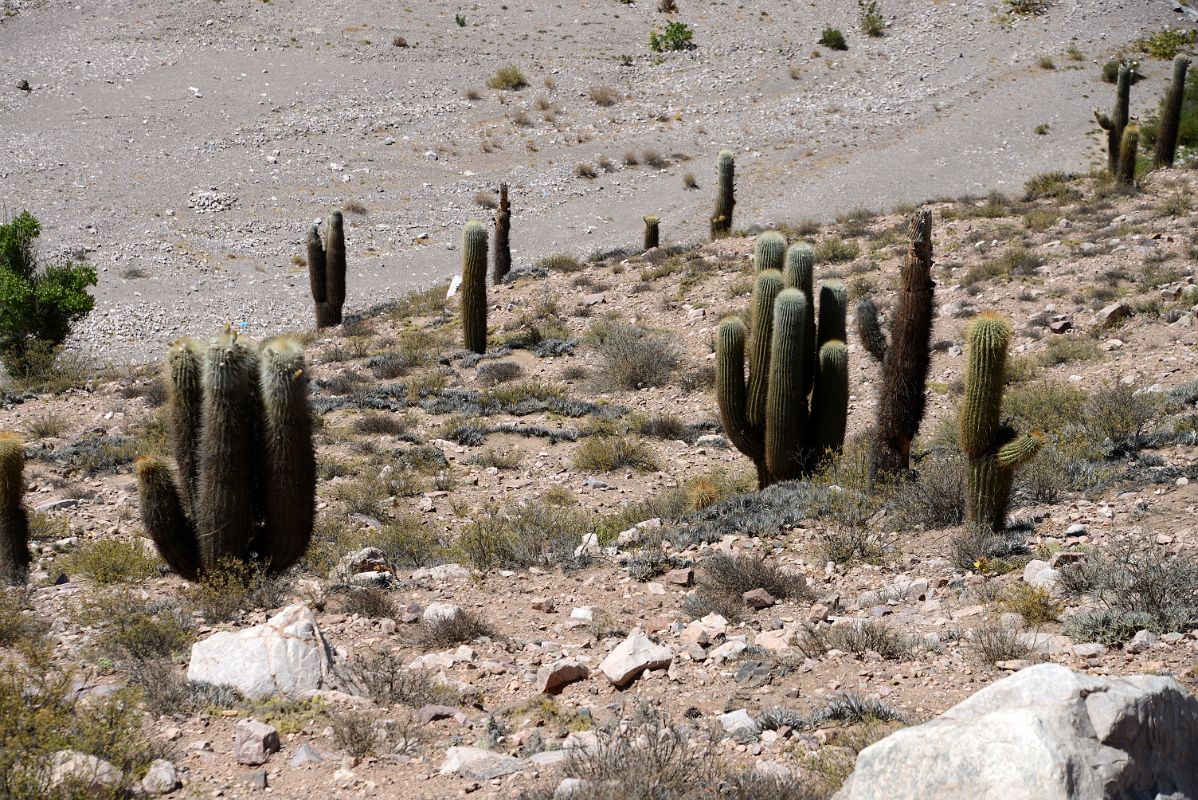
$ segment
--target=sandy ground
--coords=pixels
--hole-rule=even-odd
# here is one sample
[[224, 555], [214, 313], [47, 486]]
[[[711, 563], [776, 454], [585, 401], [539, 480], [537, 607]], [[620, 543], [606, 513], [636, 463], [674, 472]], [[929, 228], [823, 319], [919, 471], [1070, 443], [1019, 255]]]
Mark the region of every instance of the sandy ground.
[[[859, 34], [852, 4], [824, 0], [799, 7], [778, 1], [738, 7], [690, 0], [676, 17], [694, 28], [697, 50], [658, 56], [647, 49], [648, 31], [668, 20], [647, 0], [629, 6], [607, 0], [563, 4], [525, 2], [465, 9], [443, 2], [346, 7], [290, 2], [223, 5], [122, 0], [100, 4], [8, 0], [0, 25], [0, 144], [0, 209], [30, 209], [44, 222], [47, 253], [83, 252], [101, 270], [97, 309], [73, 343], [104, 359], [144, 361], [180, 334], [206, 334], [226, 322], [246, 321], [255, 335], [307, 326], [311, 312], [300, 254], [306, 224], [350, 200], [368, 212], [349, 216], [350, 309], [365, 308], [457, 270], [456, 243], [465, 220], [490, 213], [474, 204], [474, 194], [505, 179], [513, 185], [513, 247], [517, 265], [560, 250], [578, 253], [638, 241], [641, 214], [660, 214], [665, 242], [702, 238], [713, 195], [714, 154], [723, 146], [738, 152], [738, 225], [834, 216], [839, 211], [996, 189], [1017, 193], [1027, 176], [1050, 169], [1085, 169], [1094, 159], [1092, 108], [1111, 101], [1096, 67], [1119, 47], [1178, 18], [1166, 3], [1057, 2], [1046, 16], [1004, 22], [992, 0], [945, 3], [891, 0], [883, 5], [891, 25], [882, 39]], [[531, 84], [519, 93], [486, 89], [487, 77], [508, 63], [522, 68]], [[623, 154], [650, 149], [673, 159], [665, 169], [623, 166]], [[851, 49], [838, 53], [814, 45], [825, 23], [844, 29]], [[1136, 110], [1154, 101], [1164, 69], [1153, 68], [1135, 93]], [[595, 179], [578, 178], [574, 167], [606, 158], [614, 165]], [[620, 101], [602, 108], [587, 96], [596, 85], [614, 88]], [[683, 188], [686, 173], [694, 173], [699, 189]], [[1080, 62], [1065, 55], [1071, 44], [1084, 55]], [[1058, 68], [1037, 66], [1046, 54]], [[13, 88], [28, 79], [30, 94]]]

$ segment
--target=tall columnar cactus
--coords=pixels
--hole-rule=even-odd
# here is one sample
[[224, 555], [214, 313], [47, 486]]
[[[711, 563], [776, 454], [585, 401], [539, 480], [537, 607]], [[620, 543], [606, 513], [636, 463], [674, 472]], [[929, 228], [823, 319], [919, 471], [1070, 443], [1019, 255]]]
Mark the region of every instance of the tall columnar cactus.
[[784, 269], [787, 246], [785, 237], [779, 232], [770, 230], [764, 232], [758, 236], [755, 242], [754, 262], [756, 272], [767, 270], [775, 270], [780, 272]]
[[931, 210], [921, 209], [912, 218], [909, 229], [909, 246], [906, 260], [901, 270], [897, 301], [893, 316], [889, 342], [881, 329], [873, 302], [866, 297], [857, 306], [857, 321], [859, 336], [868, 352], [882, 364], [882, 382], [878, 405], [876, 430], [870, 457], [871, 474], [875, 477], [910, 469], [910, 449], [925, 411], [927, 373], [929, 369], [935, 283], [932, 278]]
[[334, 211], [327, 218], [325, 224], [325, 239], [323, 244], [318, 226], [312, 225], [307, 237], [307, 249], [310, 287], [315, 306], [316, 327], [323, 328], [341, 323], [346, 287], [346, 256], [342, 212]]
[[733, 152], [725, 149], [718, 154], [718, 164], [717, 197], [715, 210], [710, 222], [710, 232], [713, 239], [719, 238], [729, 235], [732, 229], [733, 211], [735, 203], [734, 189], [735, 179], [735, 165]]
[[1157, 134], [1154, 153], [1154, 164], [1157, 168], [1173, 166], [1176, 154], [1182, 107], [1185, 94], [1186, 74], [1191, 60], [1182, 54], [1174, 58], [1172, 80], [1162, 104], [1160, 126]]
[[493, 283], [499, 285], [511, 270], [510, 237], [511, 210], [507, 184], [503, 182], [500, 186], [500, 193], [499, 204], [495, 219], [494, 261], [493, 268]]
[[465, 226], [463, 238], [463, 256], [461, 298], [461, 311], [463, 326], [463, 345], [466, 349], [479, 354], [485, 353], [487, 330], [487, 292], [486, 288], [487, 230], [483, 222], [471, 221]]
[[157, 458], [140, 458], [136, 465], [142, 523], [165, 561], [183, 577], [195, 581], [227, 559], [257, 562], [273, 573], [285, 570], [301, 558], [311, 538], [315, 505], [315, 466], [306, 372], [300, 344], [288, 338], [270, 339], [259, 350], [228, 332], [203, 345], [191, 339], [173, 345], [168, 361], [168, 385], [172, 443], [177, 473]]
[[31, 560], [28, 544], [29, 532], [27, 513], [23, 505], [24, 482], [23, 477], [24, 459], [22, 441], [13, 434], [0, 434], [0, 585], [19, 585], [24, 583]]
[[1038, 435], [1019, 434], [1000, 420], [1007, 353], [1011, 337], [1011, 328], [1005, 319], [993, 314], [982, 314], [971, 324], [966, 333], [967, 361], [965, 380], [965, 394], [960, 423], [960, 444], [968, 465], [966, 504], [966, 520], [969, 524], [998, 532], [1004, 529], [1015, 469], [1033, 458], [1042, 443]]
[[659, 218], [655, 215], [647, 215], [643, 217], [644, 225], [643, 250], [647, 251], [659, 247]]
[[1094, 112], [1099, 125], [1107, 132], [1108, 150], [1108, 170], [1113, 175], [1119, 174], [1121, 145], [1125, 129], [1129, 121], [1130, 90], [1135, 74], [1134, 65], [1122, 64], [1118, 71], [1116, 86], [1116, 100], [1113, 113], [1109, 116], [1105, 113], [1097, 110]]
[[[729, 317], [718, 325], [716, 340], [716, 386], [722, 424], [732, 443], [756, 464], [759, 488], [812, 473], [828, 450], [838, 450], [843, 443], [847, 418], [848, 390], [847, 350], [843, 342], [845, 289], [840, 283], [822, 286], [818, 328], [812, 298], [810, 260], [806, 251], [794, 249], [795, 259], [789, 258], [785, 274], [770, 268], [757, 273], [751, 308], [751, 337], [740, 317]], [[818, 331], [842, 334], [820, 343]], [[748, 337], [749, 377], [745, 378], [746, 341]]]
[[1128, 125], [1123, 131], [1119, 159], [1119, 167], [1115, 178], [1119, 186], [1130, 187], [1134, 185], [1136, 165], [1139, 147], [1139, 132], [1136, 125]]

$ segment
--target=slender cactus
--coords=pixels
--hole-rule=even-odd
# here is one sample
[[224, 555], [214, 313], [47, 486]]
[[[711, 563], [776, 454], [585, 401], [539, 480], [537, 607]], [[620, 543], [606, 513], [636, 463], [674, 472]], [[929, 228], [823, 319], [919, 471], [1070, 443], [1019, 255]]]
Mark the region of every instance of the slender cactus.
[[1180, 125], [1180, 119], [1185, 93], [1186, 74], [1191, 60], [1182, 54], [1174, 58], [1172, 79], [1162, 104], [1160, 126], [1157, 134], [1154, 153], [1154, 164], [1156, 168], [1172, 167], [1175, 159]]
[[496, 286], [501, 283], [510, 271], [511, 265], [510, 242], [510, 232], [511, 210], [507, 184], [503, 182], [500, 186], [500, 193], [499, 204], [495, 219], [495, 232], [493, 278], [493, 282]]
[[[792, 248], [793, 258], [788, 257], [785, 272], [767, 268], [757, 274], [751, 307], [751, 342], [744, 321], [734, 316], [721, 321], [716, 334], [716, 386], [721, 422], [731, 442], [755, 463], [760, 489], [780, 480], [799, 478], [813, 473], [828, 450], [838, 450], [843, 443], [847, 419], [848, 391], [847, 351], [841, 338], [832, 338], [816, 351], [817, 330], [843, 332], [845, 292], [838, 283], [822, 287], [818, 326], [812, 299], [810, 250]], [[748, 352], [749, 376], [745, 376], [746, 348]]]
[[1010, 324], [996, 314], [982, 314], [966, 330], [967, 356], [964, 403], [960, 423], [960, 446], [967, 460], [966, 520], [969, 524], [998, 532], [1005, 528], [1012, 482], [1015, 470], [1036, 455], [1041, 443], [1039, 435], [1019, 434], [1001, 421], [1001, 406], [1007, 353], [1011, 336]]
[[643, 217], [644, 227], [643, 249], [646, 251], [659, 247], [659, 218], [655, 215], [647, 215]]
[[1137, 126], [1129, 125], [1123, 130], [1119, 159], [1119, 168], [1116, 178], [1119, 185], [1128, 188], [1134, 186], [1136, 165], [1139, 147], [1139, 134]]
[[859, 301], [856, 310], [857, 335], [867, 353], [879, 364], [884, 362], [889, 346], [886, 335], [883, 331], [878, 308], [872, 298], [866, 296]]
[[22, 441], [15, 434], [3, 433], [0, 437], [0, 585], [20, 585], [25, 583], [31, 559], [28, 545], [29, 535], [28, 516], [23, 504], [24, 482], [23, 476], [24, 458]]
[[716, 205], [715, 210], [710, 222], [711, 239], [716, 239], [729, 235], [732, 229], [733, 211], [735, 203], [734, 189], [735, 179], [735, 166], [734, 155], [730, 150], [720, 150], [718, 157], [718, 185]]
[[787, 250], [787, 245], [785, 237], [777, 231], [766, 231], [758, 236], [755, 243], [755, 249], [754, 262], [756, 271], [773, 270], [781, 272], [785, 265], [785, 258]]
[[344, 237], [343, 217], [341, 211], [333, 211], [325, 221], [325, 240], [323, 244], [318, 226], [314, 225], [310, 228], [307, 238], [307, 255], [311, 293], [314, 301], [316, 322], [318, 329], [340, 324], [345, 297], [346, 275], [346, 259]]
[[487, 316], [486, 263], [487, 257], [487, 231], [482, 222], [472, 221], [465, 226], [463, 238], [463, 256], [461, 298], [461, 310], [463, 326], [463, 346], [468, 350], [481, 354], [486, 352]]
[[271, 572], [282, 572], [301, 558], [311, 538], [315, 503], [315, 467], [306, 373], [300, 344], [289, 339], [273, 339], [260, 352], [227, 331], [202, 350], [193, 340], [173, 345], [168, 363], [171, 418], [177, 477], [163, 460], [140, 458], [135, 466], [142, 524], [166, 562], [186, 580], [197, 580], [229, 559], [258, 562]]
[[1116, 99], [1114, 111], [1110, 116], [1098, 110], [1094, 112], [1099, 125], [1107, 132], [1108, 148], [1108, 170], [1113, 175], [1118, 175], [1120, 170], [1120, 152], [1124, 131], [1130, 119], [1130, 90], [1135, 73], [1134, 66], [1124, 64], [1119, 67], [1116, 86]]
[[[862, 337], [868, 350], [882, 350], [882, 383], [878, 405], [876, 432], [871, 451], [870, 468], [874, 477], [910, 469], [910, 447], [924, 416], [926, 397], [926, 383], [931, 357], [930, 345], [934, 311], [934, 282], [932, 276], [932, 216], [930, 210], [922, 209], [913, 216], [909, 229], [909, 246], [906, 260], [900, 272], [900, 283], [889, 344], [874, 321], [873, 326], [881, 342], [870, 345], [868, 335]], [[865, 300], [858, 307], [858, 328], [871, 327], [861, 318]]]

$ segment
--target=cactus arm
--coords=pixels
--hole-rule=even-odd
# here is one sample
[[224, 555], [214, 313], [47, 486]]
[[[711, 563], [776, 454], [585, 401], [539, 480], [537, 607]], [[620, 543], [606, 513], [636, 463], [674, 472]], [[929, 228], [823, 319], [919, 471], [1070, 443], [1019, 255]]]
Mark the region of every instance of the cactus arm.
[[[786, 264], [783, 277], [784, 287], [798, 289], [803, 292], [809, 309], [815, 309], [814, 284], [814, 253], [811, 247], [805, 244], [796, 244], [789, 248], [786, 255]], [[806, 317], [804, 335], [811, 344], [803, 356], [803, 367], [804, 383], [800, 390], [805, 397], [811, 393], [816, 375], [816, 355], [814, 342], [816, 341], [816, 321], [814, 313], [808, 313]]]
[[201, 560], [195, 530], [185, 512], [169, 467], [159, 459], [144, 457], [137, 460], [135, 467], [138, 488], [140, 515], [144, 529], [154, 543], [161, 557], [173, 570], [186, 580], [195, 581], [201, 572]]
[[814, 471], [829, 452], [837, 452], [842, 448], [846, 432], [849, 394], [848, 351], [844, 342], [832, 339], [821, 347], [819, 353], [819, 377], [815, 384], [817, 388], [812, 398], [811, 416], [805, 443], [804, 467], [807, 472]]
[[998, 465], [1003, 469], [1014, 470], [1031, 460], [1038, 452], [1042, 445], [1042, 437], [1032, 434], [1023, 434], [1016, 437], [1010, 441], [998, 448], [995, 457]]
[[756, 238], [754, 261], [756, 271], [773, 270], [781, 272], [784, 268], [787, 249], [785, 237], [777, 231], [765, 231]]
[[346, 255], [343, 218], [341, 211], [333, 211], [326, 220], [326, 268], [327, 302], [329, 308], [329, 317], [333, 325], [340, 324], [346, 293]]
[[765, 463], [773, 481], [798, 478], [802, 471], [800, 442], [807, 415], [807, 400], [799, 388], [804, 384], [803, 367], [803, 355], [811, 346], [804, 335], [805, 317], [812, 313], [802, 292], [797, 289], [786, 289], [777, 295], [775, 302], [765, 418]]
[[744, 368], [746, 329], [742, 320], [737, 317], [728, 317], [720, 323], [716, 332], [716, 393], [722, 427], [734, 446], [757, 465], [760, 489], [768, 484], [768, 476], [764, 471], [764, 447], [760, 431], [749, 423], [746, 411], [746, 390]]
[[968, 352], [965, 381], [965, 393], [960, 426], [960, 442], [962, 450], [968, 457], [980, 457], [991, 449], [999, 431], [1006, 356], [1011, 336], [1011, 328], [1005, 320], [993, 314], [982, 314], [972, 323], [966, 334]]
[[858, 302], [856, 314], [857, 335], [867, 353], [878, 363], [884, 362], [889, 345], [885, 334], [882, 329], [877, 306], [871, 298], [865, 297]]
[[264, 346], [259, 361], [259, 385], [263, 408], [264, 473], [263, 478], [265, 529], [263, 555], [271, 572], [281, 572], [299, 560], [307, 549], [312, 534], [315, 509], [315, 458], [312, 442], [312, 423], [307, 394], [307, 378], [302, 349], [299, 343], [289, 338], [269, 340]]
[[1116, 175], [1117, 183], [1124, 187], [1130, 187], [1134, 184], [1136, 163], [1139, 147], [1139, 138], [1138, 127], [1130, 125], [1123, 130], [1119, 150], [1118, 171]]
[[735, 166], [734, 155], [730, 150], [720, 150], [718, 157], [717, 199], [715, 211], [710, 222], [711, 239], [727, 236], [731, 231], [733, 215], [733, 210], [735, 203], [734, 189], [735, 185]]
[[782, 275], [773, 270], [758, 273], [752, 299], [750, 323], [751, 337], [749, 344], [749, 376], [747, 400], [747, 418], [750, 425], [758, 429], [764, 429], [771, 354], [772, 332], [776, 298], [782, 290]]
[[487, 254], [487, 228], [482, 222], [472, 221], [465, 226], [463, 237], [463, 255], [461, 301], [461, 309], [463, 328], [463, 346], [468, 350], [481, 354], [486, 352], [487, 318], [486, 266]]
[[24, 456], [22, 442], [14, 434], [0, 434], [0, 585], [19, 585], [25, 582], [31, 560], [28, 544], [29, 535], [28, 516], [23, 504], [24, 482]]
[[818, 349], [831, 340], [846, 341], [847, 337], [846, 325], [848, 296], [846, 287], [839, 281], [829, 281], [821, 284], [817, 336], [815, 344]]
[[198, 466], [202, 403], [202, 370], [203, 344], [193, 339], [183, 339], [170, 346], [167, 362], [168, 411], [170, 417], [172, 450], [180, 483], [179, 490], [184, 510], [193, 514], [198, 491]]

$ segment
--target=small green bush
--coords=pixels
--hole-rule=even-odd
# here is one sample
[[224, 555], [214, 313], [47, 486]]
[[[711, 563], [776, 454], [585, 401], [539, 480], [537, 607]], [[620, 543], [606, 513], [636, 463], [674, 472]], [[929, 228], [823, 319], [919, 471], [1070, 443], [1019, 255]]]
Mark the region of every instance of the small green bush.
[[827, 25], [822, 31], [818, 43], [832, 50], [841, 51], [846, 51], [848, 47], [844, 34], [838, 29]]
[[101, 584], [107, 584], [145, 579], [159, 574], [160, 560], [139, 540], [101, 539], [83, 544], [77, 550], [57, 558], [57, 565], [69, 575], [81, 575]]
[[519, 90], [528, 86], [528, 82], [523, 72], [517, 66], [506, 66], [498, 69], [487, 82], [487, 87], [498, 90]]
[[1031, 16], [1043, 14], [1047, 11], [1051, 3], [1051, 0], [1003, 0], [1005, 5], [1011, 14], [1023, 16]]
[[81, 624], [97, 628], [96, 647], [102, 655], [115, 661], [126, 662], [141, 662], [170, 658], [185, 652], [194, 639], [189, 618], [181, 609], [173, 604], [154, 602], [124, 590], [110, 590], [85, 597], [76, 613], [76, 617]]
[[40, 234], [40, 223], [26, 210], [19, 215], [0, 226], [0, 359], [10, 376], [23, 380], [35, 377], [50, 370], [60, 347], [76, 322], [87, 316], [94, 306], [94, 301], [87, 288], [97, 284], [96, 270], [89, 265], [67, 263], [46, 267], [37, 260], [35, 241]]
[[1190, 49], [1198, 40], [1198, 31], [1179, 28], [1166, 28], [1141, 38], [1135, 42], [1137, 49], [1152, 58], [1164, 60], [1173, 59], [1178, 53]]
[[578, 469], [590, 472], [609, 472], [626, 468], [647, 472], [658, 470], [658, 465], [650, 449], [640, 441], [629, 437], [610, 435], [588, 437], [576, 450], [573, 462]]
[[860, 252], [860, 247], [855, 240], [846, 240], [833, 237], [818, 242], [814, 249], [814, 255], [817, 262], [822, 263], [834, 263], [850, 261], [856, 258]]
[[1080, 361], [1098, 360], [1101, 356], [1102, 352], [1097, 342], [1093, 339], [1080, 336], [1068, 335], [1058, 335], [1048, 339], [1045, 351], [1040, 354], [1040, 361], [1042, 365], [1048, 367]]
[[879, 0], [857, 0], [859, 24], [862, 32], [872, 37], [880, 37], [884, 34], [886, 23]]
[[651, 31], [649, 35], [649, 46], [652, 52], [682, 51], [693, 49], [697, 46], [693, 42], [693, 31], [687, 24], [677, 21], [673, 21], [666, 24], [665, 29], [660, 33], [656, 30]]

